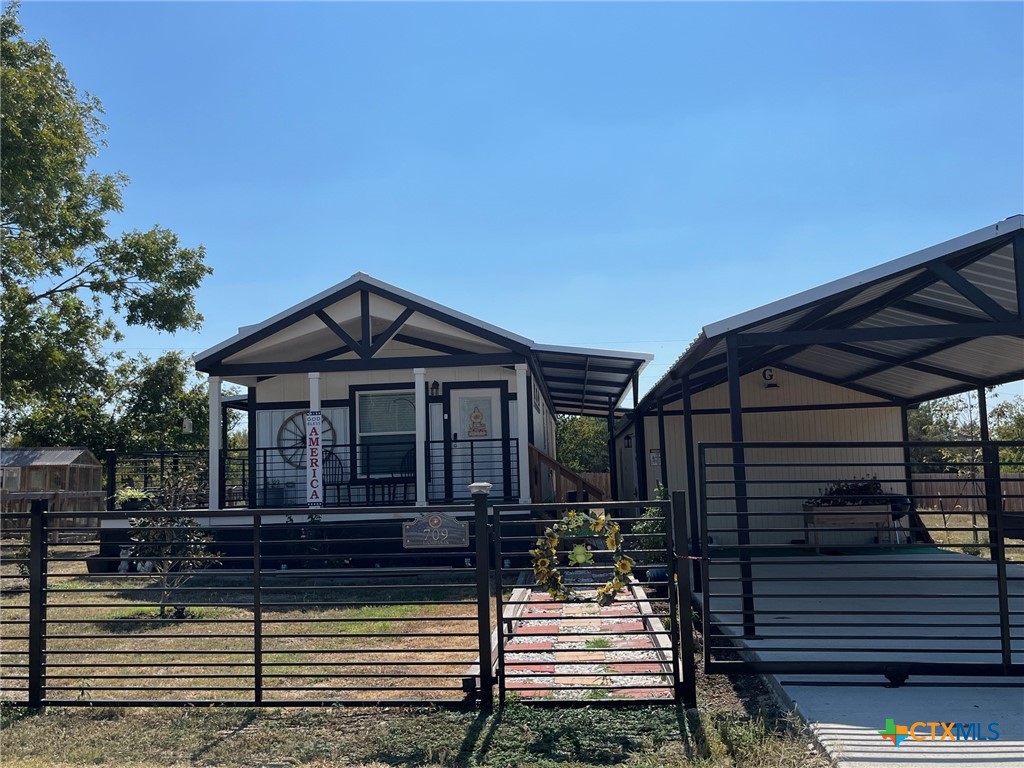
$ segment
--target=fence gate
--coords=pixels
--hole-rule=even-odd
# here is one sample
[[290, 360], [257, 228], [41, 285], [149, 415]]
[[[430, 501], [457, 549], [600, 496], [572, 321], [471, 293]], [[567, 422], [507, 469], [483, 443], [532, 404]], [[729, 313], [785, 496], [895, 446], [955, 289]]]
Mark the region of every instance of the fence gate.
[[[684, 530], [685, 496], [677, 493], [671, 501], [611, 502], [531, 505], [495, 505], [492, 515], [497, 626], [494, 633], [496, 675], [500, 702], [512, 695], [533, 703], [657, 702], [680, 701], [695, 707], [695, 692], [689, 578], [686, 561], [676, 543]], [[556, 569], [571, 596], [553, 597], [536, 582], [546, 574], [550, 585], [552, 569]], [[595, 601], [597, 593], [608, 588], [618, 573], [625, 587], [604, 607]], [[567, 531], [569, 517], [591, 519], [573, 532]], [[558, 554], [553, 559], [548, 550], [532, 553], [547, 542]], [[616, 544], [634, 563], [615, 557]], [[571, 567], [570, 557], [580, 563]]]
[[926, 458], [917, 454], [936, 447], [919, 443], [710, 443], [700, 445], [700, 535], [705, 668], [711, 673], [879, 674], [898, 684], [911, 675], [1024, 675], [1024, 546], [1024, 540], [1007, 537], [1006, 494], [1000, 491], [999, 444], [961, 443], [959, 470], [947, 473], [949, 487], [963, 488], [962, 476], [970, 471], [983, 479], [967, 510], [940, 511], [937, 501], [914, 487], [913, 476]]

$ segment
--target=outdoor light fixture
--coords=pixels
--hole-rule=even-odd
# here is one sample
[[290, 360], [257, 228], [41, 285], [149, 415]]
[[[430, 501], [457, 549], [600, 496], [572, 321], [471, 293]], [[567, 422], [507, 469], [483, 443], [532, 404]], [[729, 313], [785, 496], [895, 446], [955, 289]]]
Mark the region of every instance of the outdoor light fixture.
[[632, 447], [632, 435], [626, 435], [624, 439], [624, 444], [627, 449]]
[[191, 419], [184, 416], [182, 426], [182, 432], [185, 434], [193, 434], [193, 424]]
[[435, 380], [431, 383], [430, 388], [430, 395], [433, 397], [437, 397], [439, 393], [439, 382]]

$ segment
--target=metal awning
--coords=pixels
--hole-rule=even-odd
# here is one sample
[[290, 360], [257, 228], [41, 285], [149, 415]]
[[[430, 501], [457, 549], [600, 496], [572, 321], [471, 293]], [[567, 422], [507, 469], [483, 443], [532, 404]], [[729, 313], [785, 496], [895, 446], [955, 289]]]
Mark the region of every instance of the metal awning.
[[727, 348], [735, 347], [741, 375], [768, 366], [832, 383], [898, 404], [910, 404], [1024, 378], [1024, 216], [1018, 214], [996, 224], [822, 286], [706, 326], [694, 342], [644, 398], [642, 407], [677, 399], [685, 379], [692, 394], [727, 380]]
[[615, 410], [627, 390], [654, 356], [642, 353], [543, 345], [533, 345], [532, 350], [556, 412], [562, 414], [606, 417]]

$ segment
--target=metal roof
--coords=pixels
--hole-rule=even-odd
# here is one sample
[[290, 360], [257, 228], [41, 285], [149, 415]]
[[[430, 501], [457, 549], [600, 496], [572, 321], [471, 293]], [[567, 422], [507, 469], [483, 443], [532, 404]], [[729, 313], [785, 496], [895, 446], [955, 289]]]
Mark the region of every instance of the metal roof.
[[84, 463], [99, 466], [98, 461], [89, 449], [81, 448], [1, 448], [0, 453], [0, 466], [7, 467], [50, 466], [63, 466], [78, 463]]
[[[392, 331], [396, 348], [419, 348], [418, 353], [440, 356], [460, 351], [472, 355], [507, 349], [523, 355], [538, 372], [555, 413], [604, 416], [617, 407], [635, 377], [654, 358], [651, 354], [576, 347], [544, 345], [359, 272], [346, 280], [257, 324], [241, 327], [237, 334], [194, 356], [197, 369], [212, 372], [221, 364], [255, 367], [276, 363], [305, 363], [313, 370], [319, 361], [356, 359], [351, 343], [339, 349], [338, 330], [358, 340], [364, 315], [370, 314], [370, 334], [386, 333], [393, 322], [402, 327]], [[387, 306], [394, 316], [379, 317], [355, 295], [364, 291]], [[248, 386], [255, 382], [257, 374], [239, 375], [234, 379]], [[347, 314], [339, 311], [343, 301], [354, 307]]]
[[[675, 399], [680, 391], [679, 379], [688, 379], [692, 392], [718, 385], [726, 379], [726, 338], [735, 335], [849, 330], [848, 339], [827, 341], [774, 339], [758, 348], [744, 348], [740, 356], [741, 373], [764, 367], [780, 367], [896, 402], [910, 404], [985, 386], [1024, 378], [1024, 328], [1019, 295], [1024, 285], [1024, 215], [1015, 215], [996, 224], [707, 326], [644, 398], [640, 406], [645, 410], [658, 398]], [[993, 323], [993, 334], [979, 338], [942, 337], [942, 328], [969, 328]], [[891, 329], [884, 339], [857, 338], [858, 329]]]
[[642, 353], [544, 345], [533, 345], [533, 351], [557, 413], [605, 417], [615, 409], [634, 379], [654, 357], [650, 354]]

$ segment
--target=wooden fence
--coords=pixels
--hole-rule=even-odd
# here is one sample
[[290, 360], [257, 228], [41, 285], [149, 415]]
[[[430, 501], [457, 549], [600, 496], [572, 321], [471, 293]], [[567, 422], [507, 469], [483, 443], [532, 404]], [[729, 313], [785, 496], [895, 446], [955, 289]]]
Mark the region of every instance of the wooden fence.
[[[946, 473], [923, 473], [912, 475], [913, 493], [920, 509], [933, 509], [944, 512], [960, 510], [965, 512], [982, 511], [986, 509], [984, 479]], [[1024, 512], [1024, 473], [1003, 473], [1002, 478], [1003, 510], [1009, 512]]]

